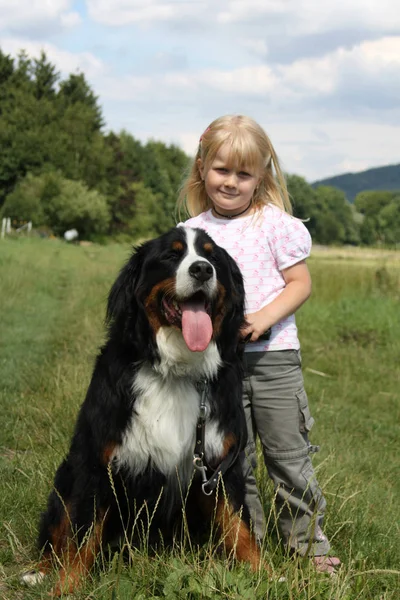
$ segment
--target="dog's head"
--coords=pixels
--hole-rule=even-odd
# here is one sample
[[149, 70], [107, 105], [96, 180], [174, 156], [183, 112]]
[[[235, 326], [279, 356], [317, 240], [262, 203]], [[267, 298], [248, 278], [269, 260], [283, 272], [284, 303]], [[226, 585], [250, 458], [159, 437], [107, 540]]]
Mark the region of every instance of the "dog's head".
[[156, 346], [157, 335], [161, 328], [172, 328], [180, 333], [191, 352], [204, 352], [212, 339], [222, 351], [227, 347], [235, 348], [239, 338], [239, 331], [244, 319], [244, 291], [242, 277], [235, 261], [202, 230], [182, 227], [176, 227], [156, 239], [147, 242], [136, 248], [111, 289], [108, 302], [107, 317], [112, 332], [128, 341], [142, 344], [143, 352], [152, 344]]

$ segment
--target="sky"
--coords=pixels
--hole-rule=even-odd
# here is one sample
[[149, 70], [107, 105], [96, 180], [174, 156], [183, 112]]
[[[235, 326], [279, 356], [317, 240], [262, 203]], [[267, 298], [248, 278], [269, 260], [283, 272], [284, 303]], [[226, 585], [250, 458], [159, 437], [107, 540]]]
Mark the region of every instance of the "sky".
[[32, 57], [39, 57], [42, 48], [64, 79], [71, 73], [83, 72], [102, 108], [107, 130], [118, 132], [123, 129], [144, 142], [150, 138], [177, 145], [190, 155], [194, 155], [201, 134], [212, 120], [224, 114], [246, 114], [257, 120], [270, 137], [285, 171], [303, 176], [310, 182], [346, 172], [357, 172], [371, 167], [400, 163], [400, 10], [396, 0], [31, 0], [0, 0], [0, 49], [15, 58], [22, 48]]

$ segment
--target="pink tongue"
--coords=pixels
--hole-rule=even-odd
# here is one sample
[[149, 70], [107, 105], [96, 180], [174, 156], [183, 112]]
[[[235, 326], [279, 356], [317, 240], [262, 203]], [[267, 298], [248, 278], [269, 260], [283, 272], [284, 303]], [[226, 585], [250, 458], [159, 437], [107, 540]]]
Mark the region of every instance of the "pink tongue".
[[189, 349], [194, 352], [198, 351], [200, 352], [206, 349], [211, 339], [213, 333], [211, 319], [205, 310], [204, 303], [198, 302], [186, 302], [181, 304], [182, 314], [182, 331], [185, 342]]

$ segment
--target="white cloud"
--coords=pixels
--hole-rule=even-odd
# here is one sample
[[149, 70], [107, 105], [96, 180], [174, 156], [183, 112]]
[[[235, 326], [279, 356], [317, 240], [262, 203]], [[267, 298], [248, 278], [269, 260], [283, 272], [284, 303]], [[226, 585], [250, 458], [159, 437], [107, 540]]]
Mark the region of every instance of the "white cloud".
[[[269, 103], [274, 107], [289, 105], [292, 109], [298, 102], [324, 100], [352, 87], [355, 75], [360, 90], [362, 85], [375, 86], [377, 95], [381, 94], [380, 83], [388, 78], [392, 80], [391, 92], [394, 99], [398, 97], [399, 89], [394, 82], [399, 81], [400, 67], [400, 37], [391, 37], [369, 42], [365, 42], [349, 50], [341, 48], [320, 58], [299, 59], [291, 64], [272, 67], [265, 65], [254, 65], [250, 64], [246, 67], [227, 69], [207, 69], [176, 71], [142, 76], [108, 77], [99, 83], [102, 95], [116, 99], [134, 101], [141, 95], [141, 101], [182, 101], [191, 102], [210, 93], [210, 104], [217, 93], [221, 97], [234, 94], [236, 98], [247, 97], [256, 100], [268, 99]], [[363, 99], [361, 93], [359, 98], [352, 100], [362, 106]]]
[[265, 40], [262, 39], [246, 38], [244, 39], [238, 40], [242, 47], [247, 49], [253, 54], [257, 56], [265, 58], [268, 53], [268, 46]]
[[145, 22], [150, 25], [157, 22], [173, 23], [185, 21], [188, 27], [197, 26], [199, 21], [211, 28], [216, 24], [227, 27], [237, 25], [243, 30], [249, 25], [258, 25], [267, 33], [280, 33], [290, 36], [316, 33], [333, 30], [366, 27], [381, 31], [391, 31], [400, 25], [400, 13], [396, 0], [382, 0], [378, 1], [354, 0], [346, 3], [335, 0], [263, 0], [219, 0], [216, 4], [214, 0], [112, 0], [87, 0], [88, 12], [93, 20], [109, 25], [118, 26], [132, 23]]
[[67, 12], [69, 13], [65, 13], [60, 16], [60, 21], [61, 25], [65, 28], [72, 28], [77, 26], [81, 24], [82, 20], [80, 14], [76, 12]]
[[340, 48], [320, 58], [310, 58], [298, 60], [289, 65], [277, 68], [285, 85], [299, 89], [304, 92], [311, 91], [325, 95], [334, 93], [340, 86], [350, 84], [353, 76], [357, 74], [357, 82], [370, 80], [378, 86], [381, 79], [389, 74], [395, 81], [399, 79], [400, 69], [400, 36], [398, 37], [390, 37], [364, 42], [350, 49]]
[[4, 52], [15, 57], [21, 50], [25, 50], [29, 57], [38, 59], [42, 50], [46, 53], [47, 59], [57, 67], [55, 68], [64, 75], [68, 75], [72, 72], [82, 71], [89, 80], [100, 76], [106, 73], [106, 65], [94, 55], [88, 52], [74, 53], [62, 50], [53, 44], [46, 42], [35, 42], [21, 38], [4, 38], [1, 42], [1, 47]]
[[194, 16], [200, 13], [201, 9], [206, 9], [207, 2], [200, 2], [189, 0], [177, 1], [147, 0], [114, 0], [111, 2], [108, 0], [87, 0], [87, 6], [89, 14], [94, 20], [104, 24], [115, 26], [125, 25], [129, 23], [167, 21], [180, 21]]
[[59, 23], [61, 26], [70, 27], [79, 23], [80, 19], [79, 15], [75, 12], [69, 10], [73, 0], [0, 0], [0, 11], [1, 17], [0, 26], [0, 30], [7, 31], [25, 31], [28, 33], [38, 28], [42, 29], [50, 24]]

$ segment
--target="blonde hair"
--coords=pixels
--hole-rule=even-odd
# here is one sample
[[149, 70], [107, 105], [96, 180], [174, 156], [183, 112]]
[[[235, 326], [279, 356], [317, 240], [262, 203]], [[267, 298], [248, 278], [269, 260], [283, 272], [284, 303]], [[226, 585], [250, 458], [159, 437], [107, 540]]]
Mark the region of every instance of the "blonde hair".
[[209, 170], [221, 146], [227, 142], [230, 146], [229, 162], [233, 167], [240, 169], [246, 168], [255, 172], [260, 176], [261, 180], [254, 193], [251, 204], [259, 211], [266, 204], [271, 203], [288, 213], [292, 215], [292, 208], [284, 176], [279, 164], [278, 158], [269, 138], [260, 125], [249, 117], [240, 115], [227, 115], [214, 120], [201, 136], [198, 149], [189, 173], [181, 188], [178, 200], [178, 210], [180, 215], [183, 209], [190, 216], [195, 216], [213, 207], [212, 202], [207, 194], [198, 163], [200, 158], [205, 173]]

